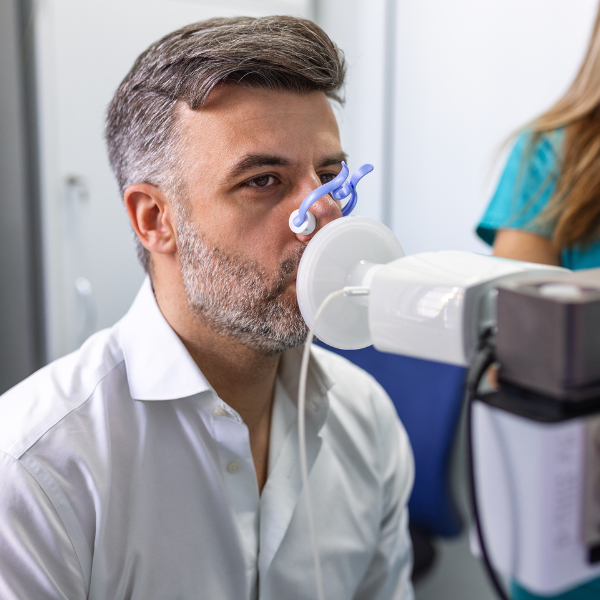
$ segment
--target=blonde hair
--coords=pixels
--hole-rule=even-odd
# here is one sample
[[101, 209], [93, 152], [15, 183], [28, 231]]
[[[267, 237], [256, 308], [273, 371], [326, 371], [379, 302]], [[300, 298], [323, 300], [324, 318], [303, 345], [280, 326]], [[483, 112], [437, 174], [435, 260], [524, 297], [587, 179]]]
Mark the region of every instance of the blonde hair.
[[554, 225], [553, 241], [561, 248], [588, 244], [600, 236], [600, 10], [597, 15], [588, 49], [577, 76], [561, 99], [547, 111], [526, 127], [534, 133], [529, 144], [531, 149], [544, 134], [559, 128], [566, 128], [560, 168], [555, 191], [546, 209], [542, 212], [541, 219]]

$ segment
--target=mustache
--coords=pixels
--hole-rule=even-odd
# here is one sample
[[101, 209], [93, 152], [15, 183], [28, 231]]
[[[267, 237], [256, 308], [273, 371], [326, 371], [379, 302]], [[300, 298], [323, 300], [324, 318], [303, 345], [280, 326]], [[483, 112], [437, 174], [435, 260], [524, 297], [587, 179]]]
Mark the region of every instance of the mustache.
[[291, 275], [296, 272], [307, 245], [307, 241], [298, 247], [287, 257], [280, 263], [276, 277], [273, 282], [272, 288], [267, 297], [267, 301], [273, 299], [282, 294], [288, 284]]

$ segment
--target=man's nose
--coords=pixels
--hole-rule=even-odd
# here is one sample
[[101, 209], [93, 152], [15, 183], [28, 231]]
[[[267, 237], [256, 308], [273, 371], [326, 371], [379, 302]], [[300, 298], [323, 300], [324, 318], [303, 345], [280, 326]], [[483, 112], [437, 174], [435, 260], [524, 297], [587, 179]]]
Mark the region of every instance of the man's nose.
[[[304, 243], [310, 241], [317, 232], [328, 223], [342, 216], [341, 209], [338, 203], [332, 198], [329, 193], [313, 203], [309, 210], [314, 216], [316, 220], [316, 227], [314, 231], [308, 235], [302, 234], [295, 234], [298, 240]], [[316, 174], [303, 188], [297, 204], [294, 208], [297, 209], [304, 198], [322, 184], [322, 183]]]

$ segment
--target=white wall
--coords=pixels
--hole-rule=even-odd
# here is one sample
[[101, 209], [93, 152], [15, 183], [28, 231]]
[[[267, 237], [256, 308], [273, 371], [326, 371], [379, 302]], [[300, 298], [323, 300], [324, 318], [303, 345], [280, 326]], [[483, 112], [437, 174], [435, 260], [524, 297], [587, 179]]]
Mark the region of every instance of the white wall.
[[351, 173], [363, 163], [372, 163], [376, 169], [361, 181], [358, 189], [359, 201], [354, 213], [380, 219], [382, 211], [382, 193], [384, 186], [382, 133], [384, 128], [383, 113], [384, 100], [382, 92], [384, 76], [384, 45], [383, 26], [385, 15], [385, 0], [318, 0], [318, 22], [344, 51], [348, 67], [345, 107], [337, 111], [344, 150], [349, 154], [349, 166]]

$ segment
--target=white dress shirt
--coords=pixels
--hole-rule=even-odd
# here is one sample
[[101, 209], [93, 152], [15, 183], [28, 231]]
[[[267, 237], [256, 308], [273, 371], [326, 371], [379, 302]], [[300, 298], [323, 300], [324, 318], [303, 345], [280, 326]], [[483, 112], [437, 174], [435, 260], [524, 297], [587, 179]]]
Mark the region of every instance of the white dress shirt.
[[[176, 600], [306, 600], [316, 598], [314, 572], [299, 468], [296, 405], [301, 347], [283, 354], [277, 381], [272, 420], [268, 479], [260, 496], [246, 426], [236, 412], [218, 397], [159, 310], [147, 279], [128, 314], [112, 328], [95, 334], [76, 352], [54, 362], [0, 397], [0, 599], [5, 600]], [[311, 490], [327, 600], [413, 599], [410, 581], [411, 551], [407, 528], [406, 504], [413, 480], [413, 461], [407, 437], [384, 390], [367, 374], [340, 357], [314, 347], [307, 388], [307, 442]]]

